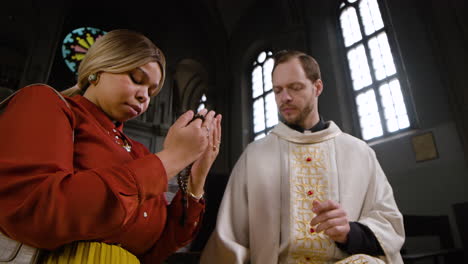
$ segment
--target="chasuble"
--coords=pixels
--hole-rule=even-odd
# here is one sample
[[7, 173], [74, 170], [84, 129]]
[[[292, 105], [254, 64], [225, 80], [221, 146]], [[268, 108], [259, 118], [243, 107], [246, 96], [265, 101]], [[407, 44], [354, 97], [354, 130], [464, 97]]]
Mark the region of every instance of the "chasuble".
[[[250, 144], [238, 160], [232, 172], [218, 213], [217, 224], [204, 250], [201, 263], [290, 263], [316, 263], [320, 264], [339, 263], [403, 263], [399, 252], [404, 240], [404, 231], [402, 218], [394, 199], [392, 189], [376, 158], [374, 151], [364, 142], [341, 131], [334, 122], [329, 121], [326, 129], [312, 133], [307, 131], [303, 133], [293, 130], [281, 122], [264, 138]], [[316, 233], [310, 222], [315, 215], [312, 211], [312, 200], [332, 200], [338, 202], [346, 212], [349, 221], [355, 221], [366, 226], [373, 232], [386, 256], [371, 256], [363, 254], [349, 255], [337, 247], [335, 242], [322, 232]]]

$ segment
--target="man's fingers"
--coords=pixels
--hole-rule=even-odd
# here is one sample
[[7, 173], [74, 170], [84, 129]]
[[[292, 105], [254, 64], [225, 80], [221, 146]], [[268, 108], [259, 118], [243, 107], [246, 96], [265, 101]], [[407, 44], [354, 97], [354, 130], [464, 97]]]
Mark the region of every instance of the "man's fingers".
[[326, 231], [326, 230], [335, 228], [336, 227], [340, 226], [344, 226], [348, 223], [347, 222], [346, 218], [342, 217], [340, 218], [333, 218], [323, 222], [320, 222], [320, 224], [316, 226], [316, 232]]
[[312, 226], [322, 222], [324, 222], [330, 219], [338, 218], [342, 217], [346, 218], [346, 212], [340, 208], [339, 209], [335, 209], [330, 211], [327, 211], [323, 212], [312, 219], [311, 223], [310, 223]]
[[346, 213], [341, 207], [341, 205], [336, 202], [329, 200], [321, 202], [314, 199], [312, 211], [317, 215], [311, 220], [310, 224], [312, 229], [315, 229], [315, 232], [323, 232], [335, 241], [343, 243], [347, 240], [347, 235], [350, 229], [349, 224]]
[[313, 202], [313, 206], [312, 211], [317, 214], [319, 214], [325, 211], [327, 211], [339, 208], [340, 206], [339, 204], [331, 200], [324, 201], [320, 202], [321, 201], [314, 200]]
[[346, 226], [342, 225], [338, 226], [334, 226], [330, 228], [326, 229], [324, 233], [332, 238], [341, 237], [348, 233], [348, 229]]

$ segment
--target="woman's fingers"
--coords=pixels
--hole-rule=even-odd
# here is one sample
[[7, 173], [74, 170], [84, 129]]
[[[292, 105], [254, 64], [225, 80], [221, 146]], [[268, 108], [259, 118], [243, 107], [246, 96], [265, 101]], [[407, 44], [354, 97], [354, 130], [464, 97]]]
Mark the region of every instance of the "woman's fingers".
[[188, 125], [192, 119], [194, 115], [194, 112], [190, 110], [183, 114], [176, 120], [172, 126], [172, 127], [176, 128], [180, 128], [184, 127]]
[[212, 144], [213, 146], [213, 151], [219, 151], [219, 149], [221, 141], [221, 116], [219, 113], [213, 121], [214, 125], [214, 132]]
[[193, 125], [199, 128], [201, 127], [205, 119], [205, 116], [208, 111], [207, 109], [202, 109], [192, 118], [196, 118], [190, 121], [189, 124], [195, 124]]
[[211, 130], [213, 126], [213, 117], [215, 116], [215, 112], [211, 110], [206, 114], [203, 122], [201, 126], [203, 127], [207, 127], [209, 132]]

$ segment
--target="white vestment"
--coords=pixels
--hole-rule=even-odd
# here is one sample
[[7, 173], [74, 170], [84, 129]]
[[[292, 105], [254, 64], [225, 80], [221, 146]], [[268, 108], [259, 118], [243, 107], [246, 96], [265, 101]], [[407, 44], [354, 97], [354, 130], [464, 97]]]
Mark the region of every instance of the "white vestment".
[[[286, 263], [387, 263], [396, 264], [403, 263], [399, 252], [404, 241], [404, 231], [402, 218], [394, 199], [392, 189], [377, 160], [374, 152], [366, 143], [343, 132], [331, 121], [326, 129], [313, 133], [308, 132], [300, 133], [280, 123], [264, 138], [251, 143], [238, 160], [232, 172], [218, 213], [217, 224], [202, 254], [201, 264], [220, 263], [248, 263], [263, 264]], [[378, 259], [362, 254], [350, 256], [338, 248], [334, 242], [322, 232], [317, 234], [310, 225], [310, 221], [315, 215], [310, 208], [313, 200], [323, 201], [328, 199], [338, 202], [346, 212], [349, 221], [356, 221], [370, 228], [386, 254]]]

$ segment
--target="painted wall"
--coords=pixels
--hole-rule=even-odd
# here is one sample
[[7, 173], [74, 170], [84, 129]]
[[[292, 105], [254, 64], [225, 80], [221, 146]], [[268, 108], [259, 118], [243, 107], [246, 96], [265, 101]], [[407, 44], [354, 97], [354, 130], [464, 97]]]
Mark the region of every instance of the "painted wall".
[[[465, 136], [460, 128], [459, 113], [455, 112], [455, 102], [450, 96], [454, 89], [458, 91], [463, 89], [464, 83], [449, 83], [446, 78], [455, 77], [445, 74], [449, 72], [468, 71], [467, 64], [459, 65], [441, 60], [446, 51], [441, 49], [436, 41], [453, 42], [453, 46], [457, 47], [461, 44], [457, 36], [449, 39], [436, 39], [442, 37], [436, 35], [438, 28], [442, 26], [451, 32], [457, 25], [448, 16], [456, 15], [448, 2], [446, 6], [438, 6], [428, 3], [405, 1], [388, 1], [388, 8], [409, 80], [415, 108], [419, 122], [419, 127], [413, 133], [433, 132], [439, 155], [439, 159], [417, 163], [411, 146], [411, 140], [412, 134], [377, 144], [373, 146], [394, 188], [396, 199], [403, 213], [408, 214], [428, 215], [435, 214], [447, 214], [451, 216], [453, 230], [457, 230], [452, 214], [452, 204], [459, 202], [468, 201], [468, 171], [462, 141]], [[461, 57], [466, 57], [466, 49], [456, 49], [451, 52], [457, 53]], [[437, 18], [435, 14], [442, 16]]]

